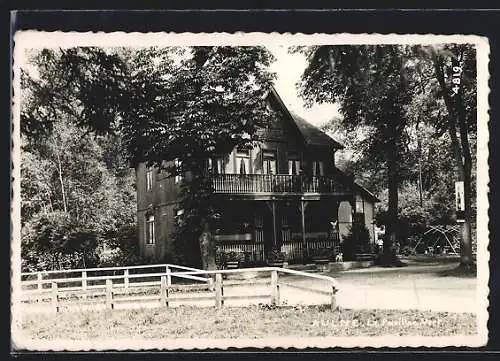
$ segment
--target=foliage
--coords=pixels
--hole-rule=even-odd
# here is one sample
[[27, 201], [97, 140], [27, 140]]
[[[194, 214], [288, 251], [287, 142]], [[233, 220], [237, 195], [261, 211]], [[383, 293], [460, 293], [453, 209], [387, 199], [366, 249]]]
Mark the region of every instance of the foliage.
[[[22, 256], [25, 270], [99, 266], [100, 262], [100, 251], [111, 247], [120, 248], [120, 226], [135, 224], [135, 193], [133, 187], [133, 175], [128, 168], [121, 168], [119, 157], [120, 152], [114, 147], [114, 137], [97, 137], [87, 134], [69, 119], [58, 119], [52, 125], [54, 132], [43, 139], [25, 138], [22, 149], [21, 181], [21, 190]], [[114, 158], [114, 162], [105, 162]]]
[[267, 257], [267, 261], [270, 262], [283, 262], [284, 260], [284, 255], [279, 247], [272, 247], [272, 249], [268, 252]]
[[422, 66], [429, 65], [434, 69], [434, 75], [438, 85], [435, 87], [444, 104], [445, 111], [441, 122], [437, 122], [437, 127], [440, 131], [448, 133], [455, 166], [455, 180], [463, 182], [464, 186], [464, 204], [461, 243], [461, 266], [471, 267], [473, 263], [472, 224], [474, 213], [473, 201], [475, 197], [473, 189], [474, 177], [474, 141], [471, 145], [470, 137], [475, 138], [477, 119], [477, 84], [476, 49], [471, 44], [446, 44], [444, 45], [423, 47], [414, 50], [423, 57]]
[[[462, 262], [470, 262], [470, 234], [475, 213], [475, 197], [476, 101], [476, 52], [473, 46], [466, 44], [442, 44], [429, 46], [416, 46], [383, 45], [298, 47], [292, 50], [304, 53], [308, 60], [308, 65], [299, 84], [300, 93], [307, 102], [339, 102], [342, 117], [331, 119], [324, 127], [348, 146], [338, 163], [339, 167], [356, 176], [356, 181], [379, 194], [383, 201], [379, 206], [379, 221], [391, 226], [400, 240], [412, 237], [429, 224], [453, 222], [454, 181], [460, 179], [465, 180], [466, 216], [462, 248], [468, 251], [463, 253]], [[387, 178], [391, 163], [397, 168], [392, 170], [393, 180]], [[400, 86], [399, 95], [389, 90], [395, 90]]]
[[227, 253], [217, 248], [216, 253], [215, 261], [216, 263], [217, 269], [224, 269], [226, 265], [227, 259]]
[[[188, 174], [181, 192], [181, 207], [184, 213], [175, 236], [181, 259], [196, 253], [198, 238], [215, 213], [210, 201], [211, 188], [206, 180], [204, 161], [213, 156], [229, 152], [237, 145], [252, 143], [256, 139], [255, 130], [269, 118], [264, 98], [274, 77], [266, 69], [274, 57], [263, 47], [207, 47], [201, 46], [192, 48], [156, 47], [137, 49], [106, 49], [90, 47], [53, 50], [44, 50], [33, 58], [41, 76], [37, 81], [25, 73], [23, 78], [30, 90], [31, 106], [22, 113], [25, 134], [35, 137], [51, 129], [55, 115], [61, 113], [73, 115], [80, 126], [101, 134], [120, 133], [131, 165], [143, 162], [166, 169], [171, 176]], [[174, 160], [182, 162], [180, 167], [173, 166]], [[198, 260], [186, 259], [187, 263], [199, 262], [199, 255]], [[202, 250], [202, 259], [206, 258], [206, 250]]]
[[355, 254], [360, 252], [365, 253], [371, 253], [370, 246], [370, 235], [368, 230], [365, 225], [357, 222], [354, 222], [348, 229], [348, 233], [342, 241], [341, 246], [344, 261], [351, 261], [355, 260]]
[[407, 62], [408, 47], [399, 45], [344, 45], [340, 46], [322, 46], [296, 49], [307, 56], [308, 64], [298, 85], [300, 94], [309, 104], [314, 103], [336, 102], [340, 104], [341, 122], [346, 131], [362, 131], [364, 136], [358, 140], [358, 150], [373, 163], [384, 168], [389, 191], [388, 212], [389, 213], [384, 252], [390, 252], [390, 244], [396, 240], [396, 231], [398, 203], [398, 187], [400, 180], [400, 166], [407, 148], [408, 138], [406, 131], [407, 118], [405, 108], [411, 99], [412, 78], [408, 71]]

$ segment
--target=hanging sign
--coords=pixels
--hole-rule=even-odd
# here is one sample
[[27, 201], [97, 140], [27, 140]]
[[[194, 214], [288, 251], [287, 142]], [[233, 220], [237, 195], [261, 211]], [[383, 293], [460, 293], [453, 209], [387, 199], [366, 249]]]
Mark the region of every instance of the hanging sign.
[[456, 182], [455, 183], [455, 201], [457, 220], [458, 222], [463, 221], [464, 217], [465, 204], [464, 191], [464, 182], [462, 181], [458, 181]]

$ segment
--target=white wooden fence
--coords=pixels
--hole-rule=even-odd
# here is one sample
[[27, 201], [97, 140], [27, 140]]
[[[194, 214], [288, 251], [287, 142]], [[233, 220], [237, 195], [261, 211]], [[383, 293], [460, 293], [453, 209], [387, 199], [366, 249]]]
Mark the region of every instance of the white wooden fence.
[[[210, 300], [216, 308], [222, 307], [225, 300], [266, 298], [273, 305], [281, 306], [280, 293], [280, 285], [304, 290], [313, 294], [327, 295], [332, 308], [336, 308], [335, 295], [338, 289], [335, 279], [327, 276], [308, 273], [289, 269], [270, 267], [207, 271], [171, 264], [143, 266], [64, 270], [22, 274], [21, 289], [21, 302], [25, 303], [50, 304], [53, 312], [59, 312], [62, 306], [90, 303], [95, 304], [104, 302], [105, 309], [113, 309], [117, 303], [135, 303], [147, 301], [159, 302], [162, 307], [170, 307], [171, 302]], [[242, 294], [224, 295], [224, 288], [235, 285], [251, 287], [257, 284], [265, 285], [263, 294]], [[279, 274], [298, 276], [302, 279], [318, 279], [326, 282], [326, 290], [307, 286], [309, 282], [300, 285], [285, 278], [280, 279]], [[245, 273], [264, 273], [264, 278], [237, 282], [231, 281], [229, 276]], [[163, 272], [132, 273], [156, 268], [163, 269]], [[114, 272], [114, 275], [91, 275], [100, 272]], [[179, 290], [196, 291], [177, 295]], [[50, 276], [63, 274], [71, 276], [55, 278]], [[80, 274], [79, 278], [70, 275], [76, 273]], [[186, 280], [192, 283], [186, 284]]]

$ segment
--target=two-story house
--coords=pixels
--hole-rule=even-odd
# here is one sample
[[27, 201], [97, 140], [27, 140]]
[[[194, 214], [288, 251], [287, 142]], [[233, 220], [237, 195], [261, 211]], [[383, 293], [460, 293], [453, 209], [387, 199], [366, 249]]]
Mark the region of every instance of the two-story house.
[[[264, 261], [272, 249], [281, 250], [288, 262], [303, 262], [310, 250], [335, 247], [346, 235], [353, 222], [361, 222], [369, 230], [371, 242], [374, 242], [374, 203], [379, 200], [371, 193], [357, 184], [335, 166], [335, 152], [344, 147], [304, 119], [288, 110], [275, 90], [271, 89], [267, 99], [274, 114], [273, 120], [267, 128], [258, 129], [259, 145], [252, 148], [239, 148], [224, 156], [209, 160], [208, 164], [211, 168], [214, 203], [219, 208], [220, 220], [213, 230], [219, 252], [242, 252], [248, 261]], [[171, 177], [142, 163], [137, 166], [137, 216], [141, 254], [146, 257], [160, 259], [173, 252], [172, 235], [178, 210], [178, 197], [182, 176]]]

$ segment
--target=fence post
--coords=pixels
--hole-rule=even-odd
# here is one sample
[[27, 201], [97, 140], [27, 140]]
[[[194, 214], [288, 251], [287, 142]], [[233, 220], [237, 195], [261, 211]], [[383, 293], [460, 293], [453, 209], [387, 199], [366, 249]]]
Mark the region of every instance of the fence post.
[[215, 288], [215, 292], [216, 308], [221, 308], [223, 305], [223, 293], [222, 278], [222, 274], [220, 273], [216, 273]]
[[110, 279], [106, 279], [106, 309], [113, 309], [113, 299], [112, 284], [112, 280]]
[[280, 302], [279, 297], [279, 292], [278, 277], [278, 273], [276, 270], [272, 270], [274, 271], [271, 271], [271, 304], [275, 305], [279, 305]]
[[336, 299], [335, 294], [336, 294], [338, 290], [336, 288], [334, 283], [332, 281], [332, 286], [331, 303], [331, 309], [334, 310], [337, 308], [336, 301]]
[[87, 271], [82, 271], [82, 285], [83, 297], [85, 299], [87, 299]]
[[170, 287], [172, 283], [171, 280], [171, 270], [169, 266], [167, 264], [166, 269], [167, 279], [166, 277], [167, 286]]
[[168, 289], [166, 276], [161, 276], [160, 291], [160, 300], [161, 306], [165, 306], [168, 307]]
[[124, 288], [126, 293], [129, 293], [129, 270], [128, 268], [124, 270]]
[[52, 286], [51, 284], [52, 290], [52, 310], [55, 314], [56, 313], [59, 311], [58, 300], [58, 287], [56, 282], [52, 282]]
[[38, 281], [37, 285], [38, 295], [37, 302], [42, 302], [42, 296], [43, 286], [43, 282], [42, 284], [43, 277], [41, 272], [38, 272], [37, 275], [37, 281]]

